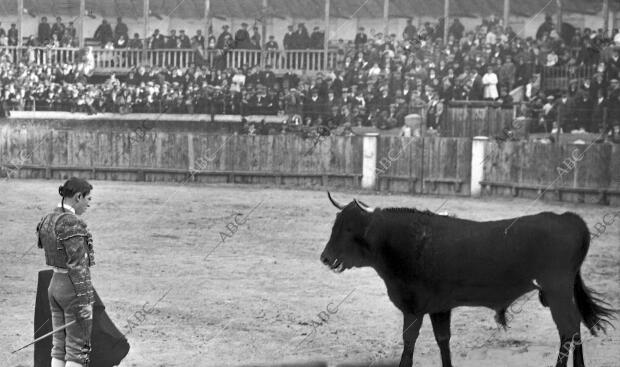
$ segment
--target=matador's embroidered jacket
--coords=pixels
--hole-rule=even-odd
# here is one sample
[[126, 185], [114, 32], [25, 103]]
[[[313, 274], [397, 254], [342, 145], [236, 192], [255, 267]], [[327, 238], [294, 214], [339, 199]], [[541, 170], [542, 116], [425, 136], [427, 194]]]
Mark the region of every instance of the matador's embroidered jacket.
[[85, 222], [69, 211], [63, 212], [63, 208], [56, 208], [53, 212], [43, 217], [37, 226], [38, 240], [38, 247], [45, 250], [46, 264], [68, 270], [68, 275], [73, 285], [79, 301], [79, 307], [83, 308], [95, 302], [89, 267], [95, 264], [92, 237]]

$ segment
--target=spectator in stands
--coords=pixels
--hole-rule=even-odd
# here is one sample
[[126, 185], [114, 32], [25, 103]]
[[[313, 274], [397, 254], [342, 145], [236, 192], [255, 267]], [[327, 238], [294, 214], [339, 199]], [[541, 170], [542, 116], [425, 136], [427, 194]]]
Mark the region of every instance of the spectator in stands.
[[592, 111], [592, 117], [589, 128], [588, 126], [586, 131], [596, 133], [601, 132], [605, 124], [607, 117], [607, 112], [609, 104], [602, 89], [597, 90], [597, 94]]
[[101, 24], [98, 27], [95, 32], [94, 37], [95, 40], [99, 41], [101, 47], [105, 47], [108, 43], [113, 42], [114, 38], [113, 32], [111, 27], [107, 20], [103, 19]]
[[293, 49], [294, 45], [294, 34], [293, 25], [288, 25], [287, 27], [287, 31], [284, 36], [283, 39], [283, 47], [286, 51], [287, 50]]
[[464, 27], [459, 18], [454, 18], [454, 19], [449, 29], [449, 36], [453, 37], [455, 42], [459, 42], [463, 36], [465, 28]]
[[232, 48], [234, 45], [231, 43], [233, 39], [232, 34], [228, 31], [229, 27], [228, 25], [223, 25], [222, 27], [223, 31], [221, 32], [219, 36], [216, 44], [216, 48], [221, 49], [225, 49]]
[[359, 49], [365, 46], [368, 41], [368, 38], [365, 32], [365, 31], [364, 27], [360, 27], [356, 35], [354, 40], [355, 48]]
[[151, 36], [150, 43], [150, 48], [153, 49], [160, 49], [165, 48], [165, 40], [164, 36], [160, 33], [159, 29], [155, 29], [153, 35]]
[[18, 41], [19, 35], [18, 30], [15, 23], [13, 23], [8, 31], [8, 45], [10, 46], [14, 46], [18, 45]]
[[550, 15], [546, 15], [544, 23], [541, 24], [538, 29], [536, 35], [536, 39], [541, 41], [544, 37], [549, 36], [554, 29], [555, 27], [551, 16]]
[[294, 34], [293, 45], [293, 49], [308, 49], [310, 45], [310, 40], [307, 29], [306, 28], [304, 23], [299, 23], [298, 28]]
[[74, 21], [69, 21], [67, 26], [65, 29], [64, 34], [66, 39], [70, 39], [73, 44], [77, 39], [77, 30], [74, 25]]
[[610, 85], [608, 95], [608, 111], [607, 120], [604, 129], [605, 132], [610, 132], [613, 130], [613, 126], [620, 125], [620, 81], [616, 78], [610, 79]]
[[568, 96], [568, 91], [564, 91], [561, 93], [561, 97], [557, 102], [555, 106], [557, 110], [557, 118], [563, 131], [570, 132], [575, 129], [576, 125], [574, 121], [575, 113], [575, 103], [572, 97]]
[[178, 41], [180, 48], [185, 49], [189, 49], [192, 47], [190, 38], [186, 35], [184, 30], [180, 30], [179, 32], [180, 32], [178, 39]]
[[199, 47], [204, 50], [205, 48], [205, 38], [202, 34], [201, 30], [196, 30], [196, 34], [192, 37], [192, 43], [197, 45]]
[[309, 48], [314, 49], [323, 49], [324, 45], [324, 32], [321, 32], [319, 27], [315, 26], [312, 33], [310, 37], [310, 43]]
[[166, 39], [164, 48], [169, 49], [174, 49], [178, 48], [178, 40], [176, 34], [176, 30], [172, 29], [171, 28], [169, 36]]
[[61, 16], [56, 18], [56, 23], [53, 24], [51, 28], [51, 34], [56, 36], [57, 41], [58, 40], [62, 40], [64, 36], [65, 28], [65, 26], [62, 22]]
[[127, 40], [129, 37], [128, 32], [128, 28], [126, 24], [122, 22], [122, 18], [118, 16], [117, 21], [117, 22], [114, 29], [114, 39], [117, 40], [122, 37], [123, 37]]
[[317, 118], [322, 115], [323, 111], [323, 107], [324, 103], [319, 97], [318, 89], [314, 88], [310, 91], [310, 95], [306, 97], [303, 106], [303, 112], [305, 117], [309, 117], [312, 121], [316, 121]]
[[6, 36], [6, 32], [5, 30], [1, 25], [2, 23], [0, 22], [0, 37], [2, 37]]
[[416, 39], [418, 34], [417, 33], [417, 29], [412, 23], [412, 19], [408, 18], [406, 22], [407, 24], [403, 31], [402, 38], [403, 36], [403, 40], [408, 41], [412, 41]]
[[125, 34], [121, 34], [123, 35], [119, 35], [114, 44], [114, 48], [119, 49], [123, 48], [127, 48], [129, 45], [129, 40], [127, 35]]
[[130, 40], [128, 44], [128, 47], [134, 49], [141, 49], [143, 48], [143, 44], [141, 39], [140, 38], [139, 33], [134, 33], [134, 35], [133, 39]]
[[272, 35], [269, 36], [269, 40], [265, 45], [265, 49], [268, 51], [277, 51], [279, 48], [278, 44], [275, 40], [275, 37]]
[[262, 48], [261, 39], [261, 35], [260, 35], [258, 26], [253, 26], [253, 32], [250, 38], [250, 39], [252, 46], [251, 48], [259, 50]]
[[242, 28], [238, 30], [235, 34], [234, 43], [234, 48], [237, 49], [252, 49], [252, 44], [251, 42], [249, 33], [247, 29], [248, 28], [248, 24], [244, 22], [241, 25]]
[[498, 78], [494, 71], [492, 66], [488, 66], [486, 74], [482, 78], [482, 83], [484, 86], [484, 91], [483, 98], [489, 100], [496, 100], [499, 96], [497, 86], [498, 82]]
[[46, 18], [45, 16], [41, 18], [41, 21], [38, 26], [38, 42], [43, 45], [47, 44], [51, 38], [51, 28], [49, 24], [47, 22], [47, 16]]

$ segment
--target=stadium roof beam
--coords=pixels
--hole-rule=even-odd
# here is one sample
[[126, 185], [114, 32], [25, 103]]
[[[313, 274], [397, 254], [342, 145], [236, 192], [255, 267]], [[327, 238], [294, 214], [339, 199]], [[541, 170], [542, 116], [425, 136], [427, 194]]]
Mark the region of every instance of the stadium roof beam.
[[143, 0], [143, 6], [144, 28], [144, 32], [143, 53], [143, 59], [146, 60], [148, 46], [147, 37], [148, 39], [149, 23], [150, 19], [149, 14], [150, 16], [150, 0]]
[[[330, 8], [331, 4], [330, 0], [324, 0], [325, 2], [325, 15], [324, 13], [325, 18], [324, 43], [324, 47], [323, 64], [326, 70], [328, 67], [328, 51], [329, 47], [330, 25], [329, 20], [330, 22]], [[387, 1], [389, 0], [384, 0]]]
[[449, 24], [450, 3], [450, 0], [444, 0], [444, 30], [443, 39], [444, 45], [447, 45], [448, 40]]
[[87, 14], [85, 2], [85, 0], [80, 0], [79, 9], [79, 16], [78, 21], [79, 21], [78, 25], [79, 29], [79, 48], [83, 48], [85, 44], [84, 25], [84, 18]]
[[557, 10], [556, 18], [557, 16], [556, 25], [556, 30], [559, 36], [560, 35], [562, 34], [563, 12], [563, 1], [561, 0], [556, 0]]
[[604, 0], [603, 3], [603, 7], [602, 11], [603, 15], [603, 25], [604, 33], [605, 35], [609, 35], [608, 30], [609, 32], [609, 18], [610, 14], [609, 7], [609, 0]]
[[205, 47], [208, 45], [209, 40], [212, 21], [211, 16], [211, 1], [209, 0], [205, 0], [204, 19], [205, 17], [205, 29], [203, 35], [206, 44]]
[[510, 0], [504, 0], [503, 16], [503, 20], [504, 24], [503, 23], [504, 28], [508, 27], [509, 26], [510, 8]]
[[383, 9], [384, 29], [384, 35], [386, 38], [389, 34], [389, 0], [384, 0]]
[[24, 11], [23, 0], [17, 0], [17, 4], [18, 8], [17, 7], [18, 15], [18, 47], [22, 47], [23, 41], [23, 32], [22, 34], [23, 26], [23, 15]]

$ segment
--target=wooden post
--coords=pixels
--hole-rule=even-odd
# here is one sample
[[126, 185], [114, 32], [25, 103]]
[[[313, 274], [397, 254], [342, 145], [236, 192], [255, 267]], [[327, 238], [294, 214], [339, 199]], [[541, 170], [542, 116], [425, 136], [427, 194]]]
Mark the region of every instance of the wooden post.
[[148, 0], [142, 0], [144, 1], [143, 5], [144, 27], [144, 31], [143, 54], [143, 62], [147, 62], [147, 58], [148, 40], [147, 42], [149, 28], [150, 12], [150, 1]]
[[264, 50], [264, 45], [266, 44], [267, 40], [267, 14], [268, 0], [262, 0], [262, 6], [263, 10], [262, 23], [261, 34], [262, 32], [261, 40], [262, 44], [259, 46], [261, 46], [261, 50]]
[[450, 4], [450, 0], [444, 0], [444, 35], [443, 39], [444, 45], [446, 45], [448, 41], [449, 23]]
[[559, 36], [561, 37], [562, 31], [561, 33], [562, 28], [563, 18], [563, 5], [562, 0], [556, 0], [557, 6], [557, 13], [556, 26], [556, 30]]
[[80, 10], [78, 21], [79, 33], [78, 38], [79, 36], [79, 45], [80, 49], [85, 47], [84, 23], [86, 15], [85, 0], [80, 0]]
[[384, 35], [386, 38], [389, 34], [389, 0], [384, 0], [383, 14], [384, 22]]
[[324, 45], [323, 52], [324, 50], [323, 61], [324, 69], [328, 69], [328, 64], [329, 54], [328, 56], [329, 48], [330, 28], [329, 24], [330, 14], [330, 0], [325, 0], [325, 12], [324, 17], [325, 15], [324, 24], [325, 22], [324, 31]]
[[504, 28], [505, 29], [509, 26], [510, 8], [510, 0], [504, 0], [503, 18]]
[[563, 107], [560, 105], [558, 105], [557, 116], [557, 121], [556, 119], [557, 124], [556, 137], [556, 144], [559, 145], [560, 143], [561, 130], [562, 126], [561, 122], [561, 116]]
[[212, 22], [211, 23], [210, 4], [210, 0], [205, 0], [205, 10], [204, 14], [205, 22], [205, 28], [203, 36], [205, 37], [205, 49], [206, 51], [208, 45], [209, 39], [209, 30], [211, 26]]
[[609, 28], [609, 21], [610, 13], [609, 4], [609, 0], [604, 0], [603, 3], [603, 7], [602, 11], [603, 15], [603, 25], [604, 33], [606, 36], [610, 35]]
[[23, 15], [24, 9], [23, 4], [23, 0], [17, 0], [18, 8], [17, 6], [18, 18], [18, 42], [16, 46], [21, 47], [23, 43], [23, 35], [22, 31], [23, 27]]

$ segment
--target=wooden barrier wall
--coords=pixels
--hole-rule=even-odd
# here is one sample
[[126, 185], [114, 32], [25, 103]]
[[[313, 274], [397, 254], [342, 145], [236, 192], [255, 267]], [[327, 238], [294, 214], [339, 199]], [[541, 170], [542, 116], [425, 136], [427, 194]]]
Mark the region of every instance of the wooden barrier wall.
[[377, 147], [377, 189], [395, 192], [408, 192], [412, 193], [470, 195], [471, 138], [439, 138], [435, 137], [417, 138], [407, 138], [379, 136]]
[[503, 143], [488, 142], [485, 149], [486, 153], [484, 165], [484, 187], [486, 193], [500, 194], [536, 198], [550, 198], [578, 202], [618, 203], [620, 192], [620, 145], [607, 143], [587, 144], [562, 144], [562, 145], [507, 141]]
[[318, 140], [302, 139], [294, 135], [243, 136], [237, 135], [214, 135], [191, 133], [147, 132], [143, 135], [132, 132], [104, 132], [49, 130], [4, 125], [0, 127], [0, 165], [14, 177], [25, 178], [51, 178], [60, 179], [76, 174], [96, 179], [157, 181], [164, 180], [214, 182], [260, 182], [359, 186], [362, 168], [362, 137], [330, 137]]
[[[195, 132], [149, 131], [141, 135], [133, 131], [99, 131], [44, 129], [40, 125], [0, 124], [0, 177], [63, 179], [72, 175], [104, 180], [253, 183], [360, 187], [363, 173], [364, 138], [360, 136], [303, 139], [295, 135], [265, 135], [261, 136], [217, 135]], [[530, 142], [502, 142], [488, 141], [485, 146], [483, 194], [511, 195], [532, 198], [620, 204], [620, 145], [604, 143], [588, 145], [563, 144], [559, 145]], [[376, 189], [380, 191], [426, 194], [469, 196], [471, 192], [472, 138], [442, 138], [438, 137], [410, 138], [379, 136], [377, 140], [376, 161]]]
[[444, 119], [440, 125], [440, 132], [441, 136], [450, 137], [462, 137], [487, 136], [491, 137], [504, 135], [503, 129], [511, 126], [514, 118], [514, 113], [513, 109], [503, 109], [495, 107], [467, 107], [450, 107], [445, 110], [445, 115]]

